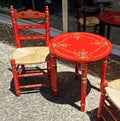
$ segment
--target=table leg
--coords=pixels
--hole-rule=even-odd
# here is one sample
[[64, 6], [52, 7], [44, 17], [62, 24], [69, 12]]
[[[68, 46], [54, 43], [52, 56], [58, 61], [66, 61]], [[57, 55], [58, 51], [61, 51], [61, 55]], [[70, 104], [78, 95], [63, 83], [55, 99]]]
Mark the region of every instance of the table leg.
[[106, 93], [104, 88], [108, 85], [105, 83], [103, 84], [102, 84], [100, 88], [101, 92], [100, 103], [99, 102], [98, 114], [97, 115], [98, 121], [101, 121], [102, 113], [104, 109], [104, 102], [106, 97]]
[[86, 29], [86, 13], [84, 11], [83, 22], [83, 30], [85, 33]]
[[103, 60], [102, 71], [101, 83], [102, 85], [105, 80], [106, 76], [107, 65], [108, 57], [107, 57]]
[[82, 75], [81, 88], [81, 111], [84, 112], [85, 110], [86, 98], [87, 84], [87, 78], [88, 68], [88, 64], [86, 63], [84, 63], [82, 71]]
[[105, 82], [106, 73], [107, 67], [107, 63], [108, 57], [106, 57], [103, 61], [102, 70], [102, 74], [100, 88], [101, 92], [100, 103], [99, 105], [97, 117], [99, 121], [101, 120], [102, 113], [103, 111], [104, 103], [105, 95], [105, 91], [103, 85]]
[[57, 71], [57, 67], [56, 58], [52, 53], [51, 56], [51, 63], [50, 61], [51, 65], [51, 84], [54, 95], [54, 96], [58, 96], [58, 84]]

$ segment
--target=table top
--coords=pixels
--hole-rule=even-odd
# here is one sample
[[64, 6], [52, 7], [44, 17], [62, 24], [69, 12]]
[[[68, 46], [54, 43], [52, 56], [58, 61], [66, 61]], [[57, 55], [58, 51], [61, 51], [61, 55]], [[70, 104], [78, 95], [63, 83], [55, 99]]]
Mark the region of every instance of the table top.
[[120, 26], [120, 12], [118, 11], [107, 11], [100, 13], [98, 16], [98, 17], [100, 20], [101, 21], [107, 24], [115, 25], [116, 26]]
[[51, 52], [55, 55], [64, 59], [71, 60], [69, 61], [82, 62], [89, 62], [99, 60], [103, 58], [104, 58], [110, 54], [112, 50], [112, 46], [111, 42], [107, 39], [99, 35], [85, 32], [67, 32], [69, 33], [64, 33], [57, 36], [52, 39], [49, 44], [49, 48]]

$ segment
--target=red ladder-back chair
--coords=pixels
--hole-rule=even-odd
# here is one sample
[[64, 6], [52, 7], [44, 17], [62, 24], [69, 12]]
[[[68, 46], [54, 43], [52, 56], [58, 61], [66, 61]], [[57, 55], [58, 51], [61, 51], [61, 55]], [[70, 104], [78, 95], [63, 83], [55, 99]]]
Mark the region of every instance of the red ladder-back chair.
[[[36, 88], [38, 88], [42, 86], [48, 86], [52, 87], [53, 91], [54, 91], [54, 95], [57, 95], [57, 81], [56, 84], [52, 85], [52, 74], [50, 62], [50, 54], [48, 45], [50, 40], [50, 21], [49, 23], [50, 18], [48, 6], [46, 6], [45, 11], [45, 13], [32, 10], [27, 10], [16, 13], [12, 5], [10, 9], [11, 13], [12, 21], [15, 37], [17, 49], [12, 53], [10, 62], [11, 62], [12, 69], [14, 81], [15, 92], [17, 96], [21, 96], [20, 95], [23, 89]], [[40, 82], [29, 84], [30, 83], [24, 84], [26, 85], [21, 84], [21, 78], [24, 78], [26, 82], [27, 81], [27, 77], [34, 77], [37, 76], [46, 76], [50, 77], [50, 82], [48, 83], [38, 83]], [[44, 41], [45, 45], [40, 46], [35, 45], [34, 48], [32, 44], [32, 46], [27, 44], [27, 48], [26, 46], [24, 47], [22, 42], [25, 41], [31, 43], [33, 42], [30, 40], [41, 40], [35, 42], [40, 42], [39, 44]], [[19, 19], [39, 19], [43, 21], [44, 22], [39, 23], [31, 22], [32, 23], [27, 23], [28, 21], [25, 23], [20, 23]], [[27, 32], [23, 34], [21, 34], [21, 32], [27, 30], [27, 31], [32, 30], [39, 30], [39, 29], [44, 31], [43, 34], [38, 33], [36, 34], [27, 34], [30, 32]], [[46, 67], [41, 68], [40, 69], [39, 64], [47, 62], [46, 63]], [[30, 81], [35, 81], [34, 79]], [[35, 64], [38, 64], [36, 67]]]
[[98, 110], [98, 120], [101, 121], [120, 121], [120, 79], [115, 79], [117, 80], [114, 80], [110, 82], [104, 82], [101, 86], [101, 93], [100, 104]]

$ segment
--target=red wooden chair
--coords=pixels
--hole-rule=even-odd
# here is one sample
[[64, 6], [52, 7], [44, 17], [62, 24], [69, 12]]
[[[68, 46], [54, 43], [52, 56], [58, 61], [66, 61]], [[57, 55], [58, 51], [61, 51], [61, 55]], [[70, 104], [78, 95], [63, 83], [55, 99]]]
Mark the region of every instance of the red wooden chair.
[[106, 83], [108, 82], [104, 82], [101, 87], [101, 95], [100, 104], [98, 110], [98, 120], [101, 121], [103, 119], [105, 121], [120, 121], [120, 79], [115, 79], [117, 80], [114, 80], [110, 82]]
[[[11, 63], [14, 81], [14, 84], [16, 95], [19, 96], [23, 89], [36, 88], [38, 88], [42, 86], [48, 86], [52, 87], [53, 91], [54, 91], [54, 95], [57, 95], [57, 81], [53, 86], [52, 81], [52, 75], [50, 60], [50, 54], [48, 45], [50, 40], [50, 24], [49, 22], [50, 18], [48, 6], [46, 6], [45, 11], [45, 13], [32, 10], [27, 10], [16, 13], [12, 5], [10, 9], [11, 13], [12, 21], [14, 32], [16, 42], [16, 46], [17, 46], [16, 50], [12, 53], [10, 61]], [[34, 77], [36, 76], [46, 76], [50, 77], [50, 82], [48, 83], [38, 83], [40, 82], [34, 83], [30, 83], [24, 84], [26, 85], [21, 84], [21, 78], [24, 78], [25, 81], [27, 81], [27, 77]], [[31, 22], [29, 21], [28, 23], [28, 19], [32, 20], [33, 19], [39, 19], [43, 21], [40, 23]], [[30, 30], [42, 30], [43, 32], [43, 34], [37, 33], [38, 32], [30, 33], [34, 31], [32, 31], [29, 33]], [[46, 63], [46, 67], [44, 68], [40, 68], [40, 64], [42, 63]], [[32, 41], [33, 39], [35, 42], [39, 42], [38, 45], [31, 45]], [[19, 20], [21, 19], [27, 19], [27, 23], [23, 23]], [[26, 46], [24, 42], [26, 41]], [[39, 44], [42, 42], [43, 42], [41, 45]], [[30, 81], [35, 81], [34, 79]], [[43, 44], [44, 42], [44, 46]]]

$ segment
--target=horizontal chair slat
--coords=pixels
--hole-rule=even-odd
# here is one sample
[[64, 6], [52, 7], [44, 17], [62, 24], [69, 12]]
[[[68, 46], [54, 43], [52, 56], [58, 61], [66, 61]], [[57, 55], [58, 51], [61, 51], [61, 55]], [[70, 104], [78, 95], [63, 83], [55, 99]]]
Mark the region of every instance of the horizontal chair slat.
[[50, 86], [50, 83], [47, 83], [43, 84], [34, 84], [28, 85], [20, 86], [20, 89], [29, 88], [34, 88], [43, 87]]
[[27, 77], [40, 76], [45, 76], [49, 74], [45, 73], [47, 74], [40, 72], [42, 73], [37, 73], [25, 74], [19, 74], [18, 77]]
[[45, 24], [28, 24], [26, 25], [18, 25], [18, 29], [24, 29], [22, 30], [27, 29], [37, 29], [35, 28], [40, 29], [38, 28], [42, 29], [43, 28], [44, 29], [45, 28]]
[[39, 39], [45, 39], [46, 38], [45, 35], [40, 35], [34, 36], [35, 35], [31, 36], [20, 36], [20, 40], [31, 40], [36, 39], [34, 40]]
[[29, 10], [20, 12], [18, 13], [16, 13], [16, 17], [19, 18], [45, 18], [45, 13], [40, 12], [31, 10], [30, 8]]

